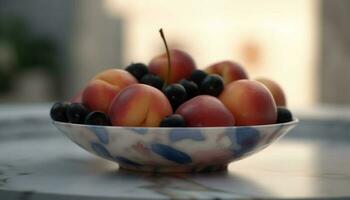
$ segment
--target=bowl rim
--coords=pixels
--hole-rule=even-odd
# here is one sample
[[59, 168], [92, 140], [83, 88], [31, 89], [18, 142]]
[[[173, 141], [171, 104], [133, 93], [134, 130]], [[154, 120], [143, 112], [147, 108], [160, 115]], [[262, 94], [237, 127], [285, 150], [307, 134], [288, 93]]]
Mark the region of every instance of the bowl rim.
[[113, 130], [122, 129], [144, 130], [175, 130], [173, 129], [180, 130], [204, 130], [202, 129], [209, 130], [214, 130], [231, 129], [252, 128], [266, 128], [278, 126], [288, 126], [295, 125], [299, 123], [299, 119], [294, 117], [292, 121], [287, 122], [283, 123], [279, 123], [262, 125], [255, 125], [249, 126], [251, 125], [243, 126], [227, 126], [207, 127], [143, 127], [123, 126], [111, 126], [93, 125], [79, 124], [75, 124], [67, 122], [54, 121], [53, 119], [52, 123], [55, 125], [69, 125], [78, 127], [97, 128], [115, 129]]

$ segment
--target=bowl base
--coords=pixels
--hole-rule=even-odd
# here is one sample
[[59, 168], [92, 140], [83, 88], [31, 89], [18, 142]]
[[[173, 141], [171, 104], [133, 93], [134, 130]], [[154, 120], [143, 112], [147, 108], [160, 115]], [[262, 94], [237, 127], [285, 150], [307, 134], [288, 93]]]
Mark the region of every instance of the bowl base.
[[139, 167], [124, 165], [119, 165], [121, 170], [134, 171], [138, 172], [157, 173], [204, 173], [222, 171], [227, 170], [227, 164], [222, 164], [220, 165], [213, 165], [193, 166], [137, 166]]

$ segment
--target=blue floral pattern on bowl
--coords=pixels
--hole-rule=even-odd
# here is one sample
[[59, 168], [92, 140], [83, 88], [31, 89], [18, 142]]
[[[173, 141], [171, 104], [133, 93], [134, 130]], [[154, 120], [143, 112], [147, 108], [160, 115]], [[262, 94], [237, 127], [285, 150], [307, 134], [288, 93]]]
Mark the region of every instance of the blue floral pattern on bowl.
[[296, 118], [294, 121], [286, 123], [257, 126], [231, 127], [213, 127], [191, 128], [127, 127], [97, 126], [55, 122], [52, 123], [70, 139], [84, 149], [98, 156], [118, 163], [121, 168], [132, 170], [158, 172], [204, 172], [221, 170], [225, 169], [230, 162], [244, 158], [257, 152], [265, 148], [297, 125], [298, 121]]

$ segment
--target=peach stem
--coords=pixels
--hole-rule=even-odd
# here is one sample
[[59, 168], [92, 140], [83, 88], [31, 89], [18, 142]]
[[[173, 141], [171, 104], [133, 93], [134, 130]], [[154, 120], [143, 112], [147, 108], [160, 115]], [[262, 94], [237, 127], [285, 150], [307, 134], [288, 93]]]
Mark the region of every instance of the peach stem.
[[163, 32], [162, 27], [159, 31], [164, 43], [166, 50], [168, 61], [168, 69], [167, 80], [165, 80], [164, 88], [168, 83], [171, 75], [171, 65], [170, 54], [166, 40]]

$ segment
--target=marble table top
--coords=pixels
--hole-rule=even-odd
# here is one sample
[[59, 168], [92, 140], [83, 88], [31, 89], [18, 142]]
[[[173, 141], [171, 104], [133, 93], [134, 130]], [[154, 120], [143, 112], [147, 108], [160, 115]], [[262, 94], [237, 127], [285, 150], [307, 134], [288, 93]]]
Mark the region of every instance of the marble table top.
[[[335, 140], [285, 137], [263, 151], [245, 159], [230, 164], [228, 171], [203, 174], [152, 174], [138, 173], [119, 170], [117, 164], [99, 158], [86, 152], [68, 139], [54, 128], [47, 117], [48, 111], [48, 106], [24, 107], [9, 108], [0, 108], [0, 199], [123, 199], [127, 198], [140, 199], [280, 199], [350, 199], [350, 140], [343, 139]], [[313, 129], [299, 129], [296, 134], [307, 134]], [[349, 135], [349, 129], [343, 129]]]

